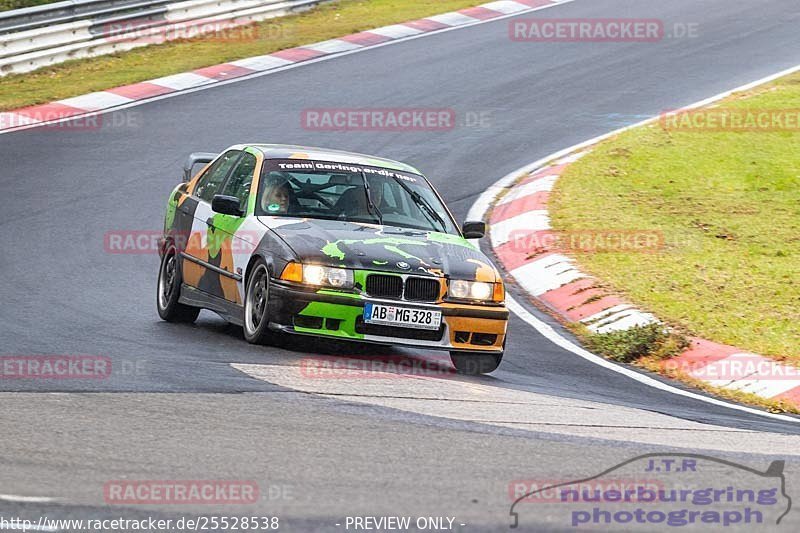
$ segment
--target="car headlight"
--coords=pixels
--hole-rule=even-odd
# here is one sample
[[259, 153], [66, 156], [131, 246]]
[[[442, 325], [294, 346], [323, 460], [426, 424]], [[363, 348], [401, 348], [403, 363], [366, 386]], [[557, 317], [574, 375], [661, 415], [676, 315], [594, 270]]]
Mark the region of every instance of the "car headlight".
[[353, 273], [349, 270], [340, 268], [328, 267], [317, 265], [303, 265], [302, 270], [302, 282], [312, 285], [325, 286], [336, 288], [348, 289], [353, 287]]
[[504, 291], [502, 283], [494, 283], [474, 281], [458, 280], [450, 280], [448, 294], [451, 298], [487, 301], [504, 301]]

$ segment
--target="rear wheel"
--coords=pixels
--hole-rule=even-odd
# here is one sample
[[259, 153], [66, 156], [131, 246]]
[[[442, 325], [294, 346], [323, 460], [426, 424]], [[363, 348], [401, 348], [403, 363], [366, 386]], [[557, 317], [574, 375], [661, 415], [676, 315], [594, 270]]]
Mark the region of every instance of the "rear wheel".
[[486, 353], [466, 352], [450, 351], [450, 357], [452, 362], [457, 371], [462, 374], [471, 375], [476, 375], [489, 373], [497, 369], [503, 358], [503, 353]]
[[180, 291], [182, 277], [175, 247], [171, 245], [163, 255], [159, 272], [157, 298], [157, 307], [159, 315], [163, 320], [170, 322], [177, 322], [190, 323], [195, 321], [200, 311], [197, 307], [189, 306], [179, 303]]
[[271, 335], [268, 327], [269, 323], [269, 288], [270, 278], [267, 266], [263, 260], [259, 259], [251, 268], [251, 273], [248, 277], [245, 295], [245, 304], [243, 325], [244, 337], [250, 344], [263, 344], [267, 342]]

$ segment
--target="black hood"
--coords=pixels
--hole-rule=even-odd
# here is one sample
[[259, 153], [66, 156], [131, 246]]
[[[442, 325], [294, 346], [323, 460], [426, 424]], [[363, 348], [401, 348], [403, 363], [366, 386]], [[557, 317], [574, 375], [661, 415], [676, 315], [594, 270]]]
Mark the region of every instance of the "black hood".
[[445, 275], [457, 279], [494, 281], [497, 275], [496, 269], [485, 255], [460, 236], [391, 226], [376, 226], [336, 220], [300, 219], [283, 220], [271, 217], [258, 217], [262, 222], [278, 234], [294, 251], [301, 262], [360, 269], [413, 274]]

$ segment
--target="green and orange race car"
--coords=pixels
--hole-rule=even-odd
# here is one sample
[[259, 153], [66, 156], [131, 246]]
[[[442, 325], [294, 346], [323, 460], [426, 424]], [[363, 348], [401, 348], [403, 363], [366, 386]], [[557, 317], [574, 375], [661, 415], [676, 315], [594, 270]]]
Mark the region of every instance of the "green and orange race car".
[[[460, 230], [438, 193], [418, 170], [403, 163], [359, 154], [299, 146], [256, 144], [233, 146], [221, 154], [193, 153], [184, 165], [184, 180], [169, 197], [161, 246], [157, 298], [158, 313], [165, 321], [194, 322], [201, 308], [212, 310], [228, 321], [243, 327], [246, 341], [265, 344], [276, 331], [354, 341], [448, 350], [458, 372], [483, 373], [494, 371], [502, 360], [508, 319], [503, 282], [497, 268], [469, 239], [481, 238], [485, 232], [484, 222], [466, 222]], [[190, 180], [190, 173], [196, 164], [207, 164]]]

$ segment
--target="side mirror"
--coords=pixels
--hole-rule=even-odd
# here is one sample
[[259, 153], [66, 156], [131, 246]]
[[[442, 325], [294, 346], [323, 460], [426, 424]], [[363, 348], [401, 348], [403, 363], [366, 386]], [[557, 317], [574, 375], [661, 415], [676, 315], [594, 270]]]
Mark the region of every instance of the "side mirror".
[[240, 217], [244, 214], [240, 207], [240, 200], [236, 197], [221, 195], [214, 195], [211, 206], [213, 211], [218, 213]]
[[462, 227], [462, 232], [465, 238], [470, 239], [479, 239], [484, 237], [486, 232], [486, 224], [482, 221], [465, 221]]
[[183, 166], [182, 182], [187, 182], [191, 179], [194, 166], [198, 164], [207, 164], [214, 160], [219, 155], [215, 153], [200, 152], [196, 152], [189, 155]]

